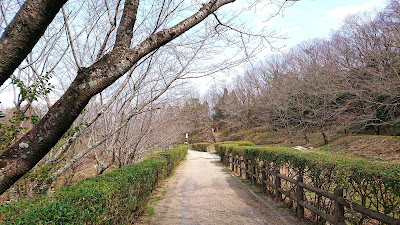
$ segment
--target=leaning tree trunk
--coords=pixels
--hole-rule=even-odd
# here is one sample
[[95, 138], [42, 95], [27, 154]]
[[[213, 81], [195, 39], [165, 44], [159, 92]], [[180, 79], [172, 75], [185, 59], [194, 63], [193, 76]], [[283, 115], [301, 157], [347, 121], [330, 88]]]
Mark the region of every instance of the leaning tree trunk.
[[[115, 39], [121, 42], [116, 44], [114, 49], [90, 66], [90, 67], [79, 70], [75, 79], [68, 89], [58, 101], [51, 107], [46, 115], [40, 120], [38, 124], [0, 156], [0, 194], [4, 192], [14, 183], [38, 163], [51, 149], [68, 129], [88, 103], [91, 97], [102, 91], [108, 87], [127, 72], [135, 63], [151, 52], [159, 48], [182, 34], [199, 23], [223, 5], [233, 2], [235, 0], [213, 0], [208, 3], [203, 5], [199, 11], [171, 28], [163, 30], [153, 34], [136, 46], [132, 48], [129, 47], [132, 34], [126, 31], [133, 29], [134, 22], [124, 20], [136, 20], [136, 13], [131, 10], [124, 10], [119, 28], [116, 35], [123, 35]], [[126, 0], [125, 5], [131, 8], [134, 0]], [[20, 35], [29, 35], [22, 32]]]
[[49, 24], [50, 24], [60, 9], [68, 0], [27, 0], [22, 6], [18, 13], [7, 27], [0, 40], [0, 86], [9, 78], [14, 71], [26, 57], [44, 33]]

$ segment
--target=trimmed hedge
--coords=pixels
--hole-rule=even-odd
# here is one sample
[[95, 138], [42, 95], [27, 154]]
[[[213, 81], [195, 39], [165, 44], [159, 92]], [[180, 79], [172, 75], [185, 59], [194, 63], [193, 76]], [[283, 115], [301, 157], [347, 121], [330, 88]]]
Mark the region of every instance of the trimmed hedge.
[[187, 146], [180, 145], [172, 149], [153, 156], [139, 163], [115, 170], [109, 173], [84, 180], [67, 187], [61, 188], [55, 191], [53, 199], [43, 195], [38, 197], [35, 201], [31, 200], [14, 203], [0, 206], [1, 224], [121, 224], [132, 223], [138, 215], [142, 213], [149, 199], [151, 192], [156, 186], [158, 182], [170, 174], [175, 167], [184, 159], [187, 153]]
[[195, 143], [190, 145], [190, 149], [198, 151], [207, 152], [208, 147], [212, 144], [204, 142], [203, 142], [201, 143]]
[[[232, 142], [224, 143], [216, 143], [215, 147], [222, 160], [227, 163], [228, 154], [242, 156], [247, 160], [251, 160], [260, 164], [269, 169], [281, 168], [281, 171], [287, 171], [285, 175], [295, 178], [295, 176], [300, 174], [304, 177], [304, 181], [310, 185], [314, 186], [332, 193], [335, 187], [339, 186], [343, 188], [345, 192], [345, 198], [371, 209], [391, 216], [396, 218], [400, 218], [400, 163], [387, 163], [373, 162], [361, 159], [327, 154], [309, 151], [301, 151], [284, 147], [254, 146], [241, 146], [237, 143]], [[312, 195], [306, 195], [309, 203], [331, 214], [332, 207], [328, 207], [324, 202]], [[361, 219], [359, 214], [349, 210], [349, 216], [348, 221], [356, 223], [357, 219]]]
[[218, 142], [214, 144], [214, 147], [217, 153], [221, 158], [221, 159], [227, 156], [232, 153], [232, 154], [242, 156], [242, 151], [249, 148], [254, 147], [258, 148], [253, 142], [247, 141], [241, 141], [237, 142], [233, 141], [229, 141], [225, 142]]

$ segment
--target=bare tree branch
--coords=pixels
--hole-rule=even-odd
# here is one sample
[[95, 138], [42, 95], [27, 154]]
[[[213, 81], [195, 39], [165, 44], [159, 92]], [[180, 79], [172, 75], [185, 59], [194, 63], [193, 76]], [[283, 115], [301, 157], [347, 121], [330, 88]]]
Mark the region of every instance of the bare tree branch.
[[133, 29], [136, 19], [137, 12], [139, 4], [139, 0], [125, 0], [124, 8], [121, 20], [120, 19], [120, 24], [117, 30], [116, 38], [114, 48], [122, 47], [129, 48], [132, 40], [133, 33]]
[[68, 19], [65, 12], [64, 7], [62, 7], [62, 12], [66, 29], [67, 34], [69, 42], [73, 56], [74, 59], [78, 70], [81, 70], [81, 68], [79, 64], [79, 62], [76, 55], [76, 50], [75, 50], [72, 37], [68, 23]]

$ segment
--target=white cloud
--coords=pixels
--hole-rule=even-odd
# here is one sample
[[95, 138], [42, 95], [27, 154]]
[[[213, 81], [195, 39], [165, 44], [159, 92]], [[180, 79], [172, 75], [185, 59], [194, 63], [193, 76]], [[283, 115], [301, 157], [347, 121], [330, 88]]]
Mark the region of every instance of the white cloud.
[[337, 8], [336, 8], [332, 10], [327, 13], [327, 16], [329, 19], [342, 20], [347, 16], [361, 12], [371, 11], [375, 9], [379, 9], [378, 10], [383, 8], [386, 2], [385, 0], [371, 0], [373, 1], [366, 2], [362, 4], [358, 5], [351, 4]]

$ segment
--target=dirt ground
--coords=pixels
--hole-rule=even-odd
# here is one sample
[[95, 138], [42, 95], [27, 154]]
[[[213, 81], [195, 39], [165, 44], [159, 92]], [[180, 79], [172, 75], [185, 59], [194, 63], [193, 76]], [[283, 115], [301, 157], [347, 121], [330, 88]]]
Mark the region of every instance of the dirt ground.
[[169, 181], [166, 193], [159, 201], [154, 208], [154, 214], [149, 224], [256, 224], [265, 225], [302, 224], [285, 211], [277, 211], [273, 202], [264, 196], [256, 194], [250, 191], [248, 186], [232, 175], [214, 156], [209, 153], [203, 152], [189, 151], [188, 158], [178, 169], [175, 174]]

